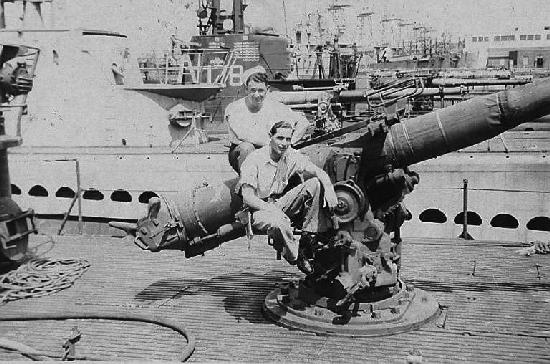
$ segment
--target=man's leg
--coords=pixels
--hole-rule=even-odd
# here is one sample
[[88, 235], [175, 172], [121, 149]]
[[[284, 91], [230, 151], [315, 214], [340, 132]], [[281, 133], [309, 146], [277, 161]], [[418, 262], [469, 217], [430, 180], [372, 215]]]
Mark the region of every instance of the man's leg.
[[276, 204], [293, 220], [298, 219], [302, 221], [302, 230], [305, 232], [315, 233], [327, 231], [331, 225], [330, 218], [326, 209], [322, 208], [323, 199], [322, 188], [319, 178], [315, 177], [309, 179], [292, 189], [279, 199]]
[[277, 244], [283, 244], [286, 250], [284, 257], [289, 263], [293, 264], [298, 257], [298, 243], [294, 238], [290, 220], [288, 216], [282, 211], [271, 211], [261, 210], [253, 213], [253, 228], [259, 231], [267, 232], [269, 236], [273, 238]]
[[[296, 222], [297, 220], [302, 223], [302, 237], [298, 246], [299, 250], [297, 263], [300, 270], [308, 275], [314, 273], [313, 267], [309, 261], [311, 257], [310, 244], [307, 239], [310, 233], [326, 232], [331, 225], [327, 210], [322, 208], [323, 196], [321, 183], [317, 177], [307, 180], [289, 191], [276, 202], [276, 203], [289, 218]], [[307, 240], [301, 241], [305, 238]]]
[[240, 175], [240, 168], [242, 164], [246, 158], [250, 153], [256, 149], [252, 143], [244, 142], [239, 143], [241, 144], [236, 145], [232, 145], [229, 151], [228, 156], [229, 162], [233, 169]]

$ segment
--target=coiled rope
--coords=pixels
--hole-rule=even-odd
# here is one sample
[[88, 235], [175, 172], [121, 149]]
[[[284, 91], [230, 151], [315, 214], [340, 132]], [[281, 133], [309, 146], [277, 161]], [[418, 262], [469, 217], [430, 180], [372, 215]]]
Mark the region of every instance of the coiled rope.
[[39, 297], [51, 294], [70, 287], [87, 269], [90, 265], [87, 260], [79, 259], [52, 260], [43, 258], [35, 258], [22, 265], [16, 270], [12, 271], [0, 276], [0, 305], [9, 301], [25, 298]]

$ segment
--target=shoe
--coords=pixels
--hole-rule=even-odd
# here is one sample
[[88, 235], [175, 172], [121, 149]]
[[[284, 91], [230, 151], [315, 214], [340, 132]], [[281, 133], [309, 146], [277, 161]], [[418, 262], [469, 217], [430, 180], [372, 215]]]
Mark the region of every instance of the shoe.
[[303, 258], [299, 258], [296, 262], [296, 264], [299, 270], [305, 274], [308, 275], [310, 275], [314, 273], [314, 271], [310, 263], [307, 259]]

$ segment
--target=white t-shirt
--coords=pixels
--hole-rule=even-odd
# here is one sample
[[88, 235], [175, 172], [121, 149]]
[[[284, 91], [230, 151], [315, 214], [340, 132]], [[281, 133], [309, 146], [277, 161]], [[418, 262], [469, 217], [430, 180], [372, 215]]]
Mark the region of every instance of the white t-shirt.
[[279, 121], [288, 121], [296, 127], [297, 123], [308, 123], [307, 119], [301, 114], [293, 111], [286, 105], [270, 98], [266, 97], [261, 108], [258, 112], [250, 112], [245, 102], [245, 98], [238, 99], [227, 106], [225, 113], [225, 121], [227, 122], [230, 140], [233, 144], [238, 144], [243, 141], [249, 142], [257, 146], [263, 146], [269, 144], [269, 131], [274, 124]]

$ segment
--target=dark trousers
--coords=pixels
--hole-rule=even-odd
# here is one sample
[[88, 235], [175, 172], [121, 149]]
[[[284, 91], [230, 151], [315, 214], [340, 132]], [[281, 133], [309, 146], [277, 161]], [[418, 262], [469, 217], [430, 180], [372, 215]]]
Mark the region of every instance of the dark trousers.
[[251, 143], [247, 142], [242, 142], [239, 144], [232, 144], [229, 151], [228, 155], [228, 159], [231, 166], [239, 175], [240, 173], [240, 168], [246, 157], [257, 148]]

